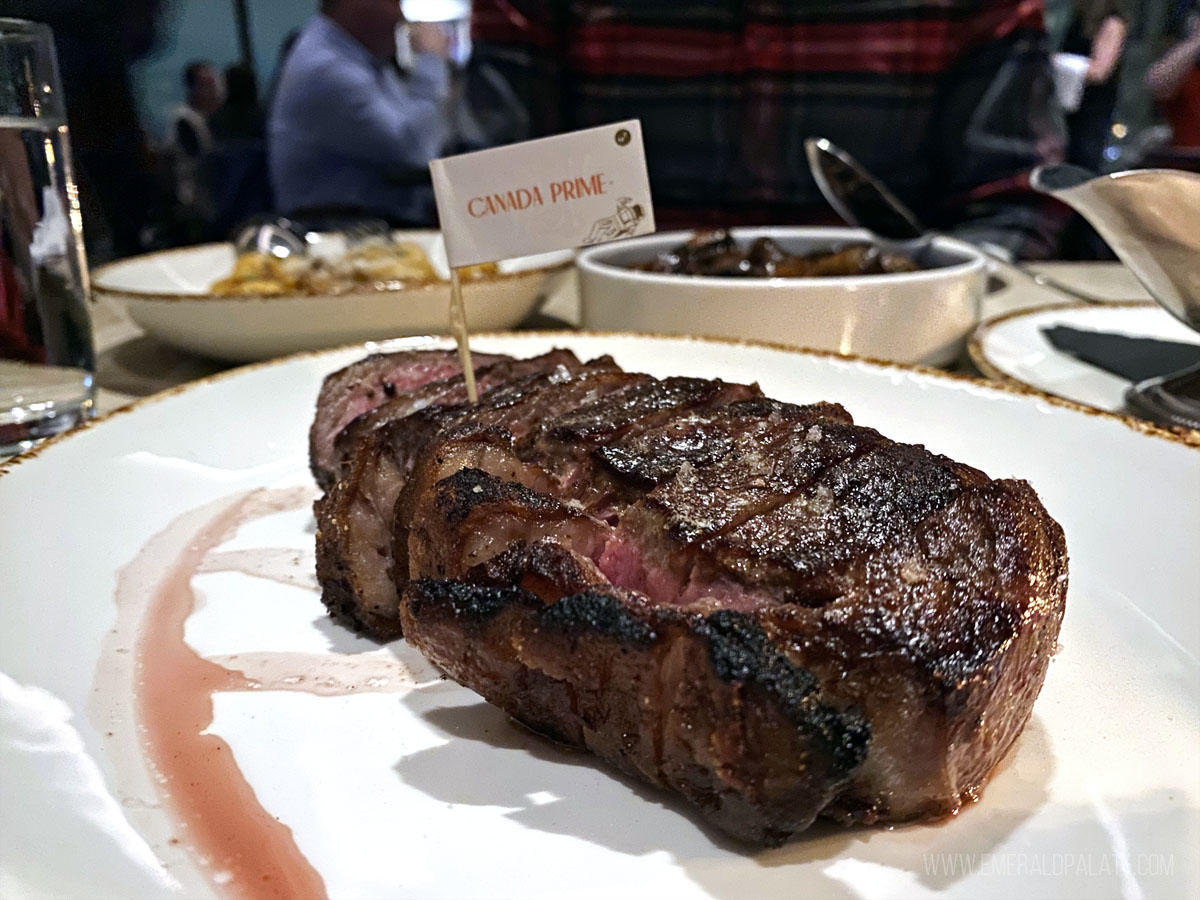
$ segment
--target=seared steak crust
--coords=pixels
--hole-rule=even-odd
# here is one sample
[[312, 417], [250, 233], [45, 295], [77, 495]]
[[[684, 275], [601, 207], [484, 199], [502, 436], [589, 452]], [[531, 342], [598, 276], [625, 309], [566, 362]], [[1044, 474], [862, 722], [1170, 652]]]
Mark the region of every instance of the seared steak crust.
[[531, 728], [566, 743], [591, 750], [624, 771], [681, 793], [724, 830], [755, 843], [778, 843], [810, 824], [867, 755], [869, 728], [856, 712], [835, 710], [817, 700], [817, 678], [789, 663], [752, 619], [726, 610], [702, 619], [624, 596], [611, 587], [568, 593], [548, 603], [523, 588], [418, 579], [405, 591], [404, 626], [424, 653], [455, 679], [469, 684]]
[[736, 449], [739, 440], [747, 442], [784, 422], [813, 424], [819, 422], [853, 424], [849, 415], [839, 404], [819, 403], [805, 406], [783, 403], [765, 397], [728, 404], [704, 413], [691, 413], [670, 419], [660, 426], [625, 435], [598, 448], [594, 456], [617, 477], [627, 479], [633, 484], [648, 488], [670, 480], [684, 464], [695, 468], [708, 466], [727, 456]]
[[949, 815], [975, 796], [1025, 725], [1044, 678], [1064, 611], [1067, 564], [1063, 534], [1025, 482], [989, 479], [983, 472], [859, 426], [837, 404], [794, 405], [763, 398], [755, 387], [684, 378], [658, 380], [622, 372], [606, 360], [496, 383], [477, 404], [435, 403], [377, 426], [358, 439], [345, 475], [319, 505], [318, 569], [329, 608], [376, 637], [403, 635], [444, 670], [526, 724], [686, 797], [720, 828], [748, 841], [777, 844], [822, 815], [848, 824]]
[[[461, 366], [456, 352], [448, 350], [417, 350], [385, 354], [373, 354], [325, 377], [318, 396], [316, 414], [309, 433], [311, 467], [314, 477], [322, 487], [329, 487], [335, 473], [333, 444], [336, 437], [347, 424], [392, 399], [428, 384], [461, 375]], [[474, 354], [474, 364], [477, 370], [500, 360], [498, 355]]]
[[[408, 415], [378, 425], [360, 438], [343, 468], [344, 473], [314, 505], [317, 522], [316, 560], [323, 601], [334, 617], [376, 639], [387, 640], [400, 636], [397, 614], [398, 597], [392, 551], [393, 510], [417, 460], [429, 458], [424, 452], [427, 444], [444, 429], [451, 429], [473, 410], [472, 422], [478, 423], [486, 408], [493, 422], [519, 430], [532, 424], [530, 416], [543, 407], [542, 392], [561, 383], [575, 385], [579, 380], [574, 375], [625, 380], [641, 377], [619, 372], [609, 358], [580, 363], [572, 356], [566, 361], [557, 351], [522, 363], [513, 380], [493, 387], [482, 396], [480, 404], [455, 403], [452, 394], [443, 395], [447, 403], [431, 402]], [[399, 561], [402, 573], [407, 571], [407, 555]], [[578, 398], [568, 394], [565, 402], [576, 403]]]
[[[391, 421], [403, 418], [424, 409], [461, 408], [468, 400], [467, 386], [459, 368], [453, 375], [406, 391], [396, 391], [381, 405], [352, 419], [334, 437], [333, 469], [336, 474], [344, 474], [345, 464], [359, 442], [371, 432]], [[475, 370], [477, 390], [484, 393], [526, 377], [554, 371], [560, 367], [567, 373], [582, 365], [572, 352], [564, 350], [555, 350], [541, 356], [523, 360], [502, 358], [490, 364], [476, 360]]]

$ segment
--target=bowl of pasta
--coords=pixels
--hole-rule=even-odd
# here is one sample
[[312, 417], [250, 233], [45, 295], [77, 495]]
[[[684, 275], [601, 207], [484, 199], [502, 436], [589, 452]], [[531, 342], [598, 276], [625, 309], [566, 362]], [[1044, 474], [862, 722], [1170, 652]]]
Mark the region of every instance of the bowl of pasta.
[[[134, 256], [97, 268], [92, 275], [93, 293], [123, 302], [131, 318], [150, 336], [177, 349], [230, 362], [247, 362], [356, 342], [448, 331], [449, 271], [440, 231], [410, 230], [354, 242], [337, 233], [311, 235], [305, 253], [281, 257], [254, 251], [239, 253], [232, 243], [213, 243]], [[474, 331], [511, 329], [532, 313], [551, 286], [548, 281], [571, 266], [573, 252], [565, 251], [469, 267], [459, 272], [468, 324]]]

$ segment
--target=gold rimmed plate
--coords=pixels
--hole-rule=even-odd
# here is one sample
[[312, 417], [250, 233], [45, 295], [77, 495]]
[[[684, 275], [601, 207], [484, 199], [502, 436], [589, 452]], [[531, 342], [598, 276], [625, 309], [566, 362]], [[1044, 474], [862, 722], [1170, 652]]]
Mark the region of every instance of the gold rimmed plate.
[[1200, 335], [1176, 320], [1156, 304], [1149, 302], [1114, 302], [1101, 305], [1082, 303], [1046, 305], [996, 316], [980, 324], [968, 340], [968, 352], [974, 364], [988, 377], [1048, 394], [1100, 410], [1118, 412], [1124, 409], [1124, 394], [1131, 382], [1055, 348], [1044, 332], [1056, 326], [1065, 326], [1085, 331], [1200, 345]]
[[[1027, 478], [1067, 533], [1072, 582], [1059, 650], [1026, 731], [977, 804], [938, 826], [843, 831], [823, 826], [778, 850], [755, 851], [725, 843], [675, 802], [519, 729], [474, 694], [433, 675], [402, 641], [380, 648], [330, 624], [313, 585], [307, 433], [321, 377], [364, 354], [362, 347], [305, 355], [233, 372], [165, 394], [48, 445], [0, 476], [0, 590], [7, 619], [0, 635], [4, 884], [16, 896], [248, 896], [245, 874], [263, 865], [266, 845], [242, 840], [242, 863], [202, 854], [199, 832], [243, 835], [255, 805], [299, 855], [275, 858], [305, 869], [330, 896], [389, 897], [1079, 896], [1192, 896], [1200, 887], [1196, 842], [1200, 834], [1200, 637], [1194, 556], [1200, 537], [1200, 449], [1167, 433], [1035, 395], [915, 368], [751, 344], [619, 334], [479, 335], [476, 349], [525, 356], [566, 345], [583, 358], [609, 353], [629, 370], [759, 381], [767, 394], [791, 401], [837, 400], [861, 423], [1003, 476]], [[146, 724], [128, 701], [138, 683], [148, 634], [234, 676], [219, 676], [204, 737], [225, 746], [251, 805], [190, 807], [145, 764]], [[192, 670], [182, 663], [165, 695], [182, 705]], [[157, 617], [182, 591], [195, 595], [190, 615]], [[225, 789], [200, 771], [194, 789], [210, 801]], [[394, 346], [430, 346], [432, 339], [413, 339]]]

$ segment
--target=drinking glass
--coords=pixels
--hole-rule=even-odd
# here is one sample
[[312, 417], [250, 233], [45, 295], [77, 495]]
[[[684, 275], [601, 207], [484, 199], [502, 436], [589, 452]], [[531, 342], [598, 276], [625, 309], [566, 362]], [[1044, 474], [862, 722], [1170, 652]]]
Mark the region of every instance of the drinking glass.
[[77, 190], [72, 170], [63, 97], [50, 28], [34, 23], [0, 17], [0, 455], [23, 451], [42, 438], [64, 430], [92, 416], [95, 356], [87, 302], [89, 287]]

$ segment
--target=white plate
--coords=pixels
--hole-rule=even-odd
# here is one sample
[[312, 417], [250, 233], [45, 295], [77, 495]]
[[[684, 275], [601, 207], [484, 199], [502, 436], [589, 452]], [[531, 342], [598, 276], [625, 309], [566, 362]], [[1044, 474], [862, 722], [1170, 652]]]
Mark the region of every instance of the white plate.
[[1072, 304], [1047, 306], [1001, 315], [984, 322], [975, 331], [967, 346], [974, 364], [989, 377], [1013, 382], [1101, 410], [1119, 411], [1124, 408], [1124, 392], [1130, 385], [1129, 381], [1093, 366], [1055, 348], [1041, 330], [1060, 325], [1086, 330], [1200, 344], [1200, 334], [1188, 328], [1154, 303], [1109, 303], [1104, 305]]
[[[255, 803], [295, 841], [334, 897], [1192, 897], [1200, 895], [1200, 556], [1200, 450], [1120, 419], [933, 373], [755, 346], [618, 336], [527, 335], [479, 337], [477, 348], [526, 355], [564, 344], [584, 356], [610, 352], [629, 369], [760, 381], [767, 394], [790, 400], [840, 399], [861, 422], [1004, 476], [1027, 477], [1065, 529], [1071, 557], [1070, 593], [1060, 646], [1028, 728], [976, 806], [941, 825], [843, 831], [824, 827], [780, 849], [752, 853], [723, 842], [673, 799], [615, 776], [583, 754], [566, 752], [521, 730], [466, 689], [436, 679], [412, 689], [403, 680], [424, 681], [431, 673], [402, 642], [380, 649], [328, 623], [313, 587], [306, 435], [322, 375], [362, 355], [361, 348], [301, 357], [220, 377], [152, 400], [48, 447], [0, 477], [2, 730], [0, 746], [0, 892], [4, 897], [206, 895], [228, 863], [198, 869], [187, 845], [204, 826], [237, 836]], [[254, 791], [244, 812], [181, 826], [145, 768], [129, 709], [135, 680], [166, 688], [168, 711], [187, 713], [187, 671], [164, 677], [151, 657], [136, 676], [130, 638], [142, 608], [173, 575], [177, 590], [192, 585], [202, 604], [185, 622], [188, 645], [206, 658], [226, 656], [268, 681], [262, 689], [218, 691], [210, 734], [224, 740]], [[266, 488], [295, 508], [250, 522], [231, 538], [200, 531], [252, 491]], [[218, 569], [250, 568], [249, 548], [282, 548], [261, 561], [260, 577], [219, 570], [187, 579], [187, 557]], [[220, 795], [239, 779], [209, 780], [197, 772], [179, 797]], [[182, 648], [167, 629], [150, 624], [154, 648]], [[241, 842], [249, 865], [265, 864], [262, 839]], [[324, 682], [326, 697], [295, 690]]]
[[[125, 259], [98, 268], [91, 277], [95, 293], [123, 301], [132, 319], [149, 334], [174, 348], [230, 362], [258, 361], [301, 351], [329, 348], [352, 342], [448, 331], [449, 282], [416, 285], [398, 290], [373, 290], [339, 295], [215, 296], [208, 292], [213, 282], [231, 273], [237, 255], [232, 244], [220, 243], [163, 251]], [[500, 275], [463, 284], [468, 323], [475, 330], [511, 329], [529, 315], [547, 291], [546, 277], [565, 268], [573, 257], [572, 250], [500, 261]], [[395, 231], [396, 239], [420, 244], [441, 277], [449, 278], [441, 232], [428, 230]], [[317, 255], [337, 255], [344, 249], [337, 239], [324, 239], [312, 249]]]

